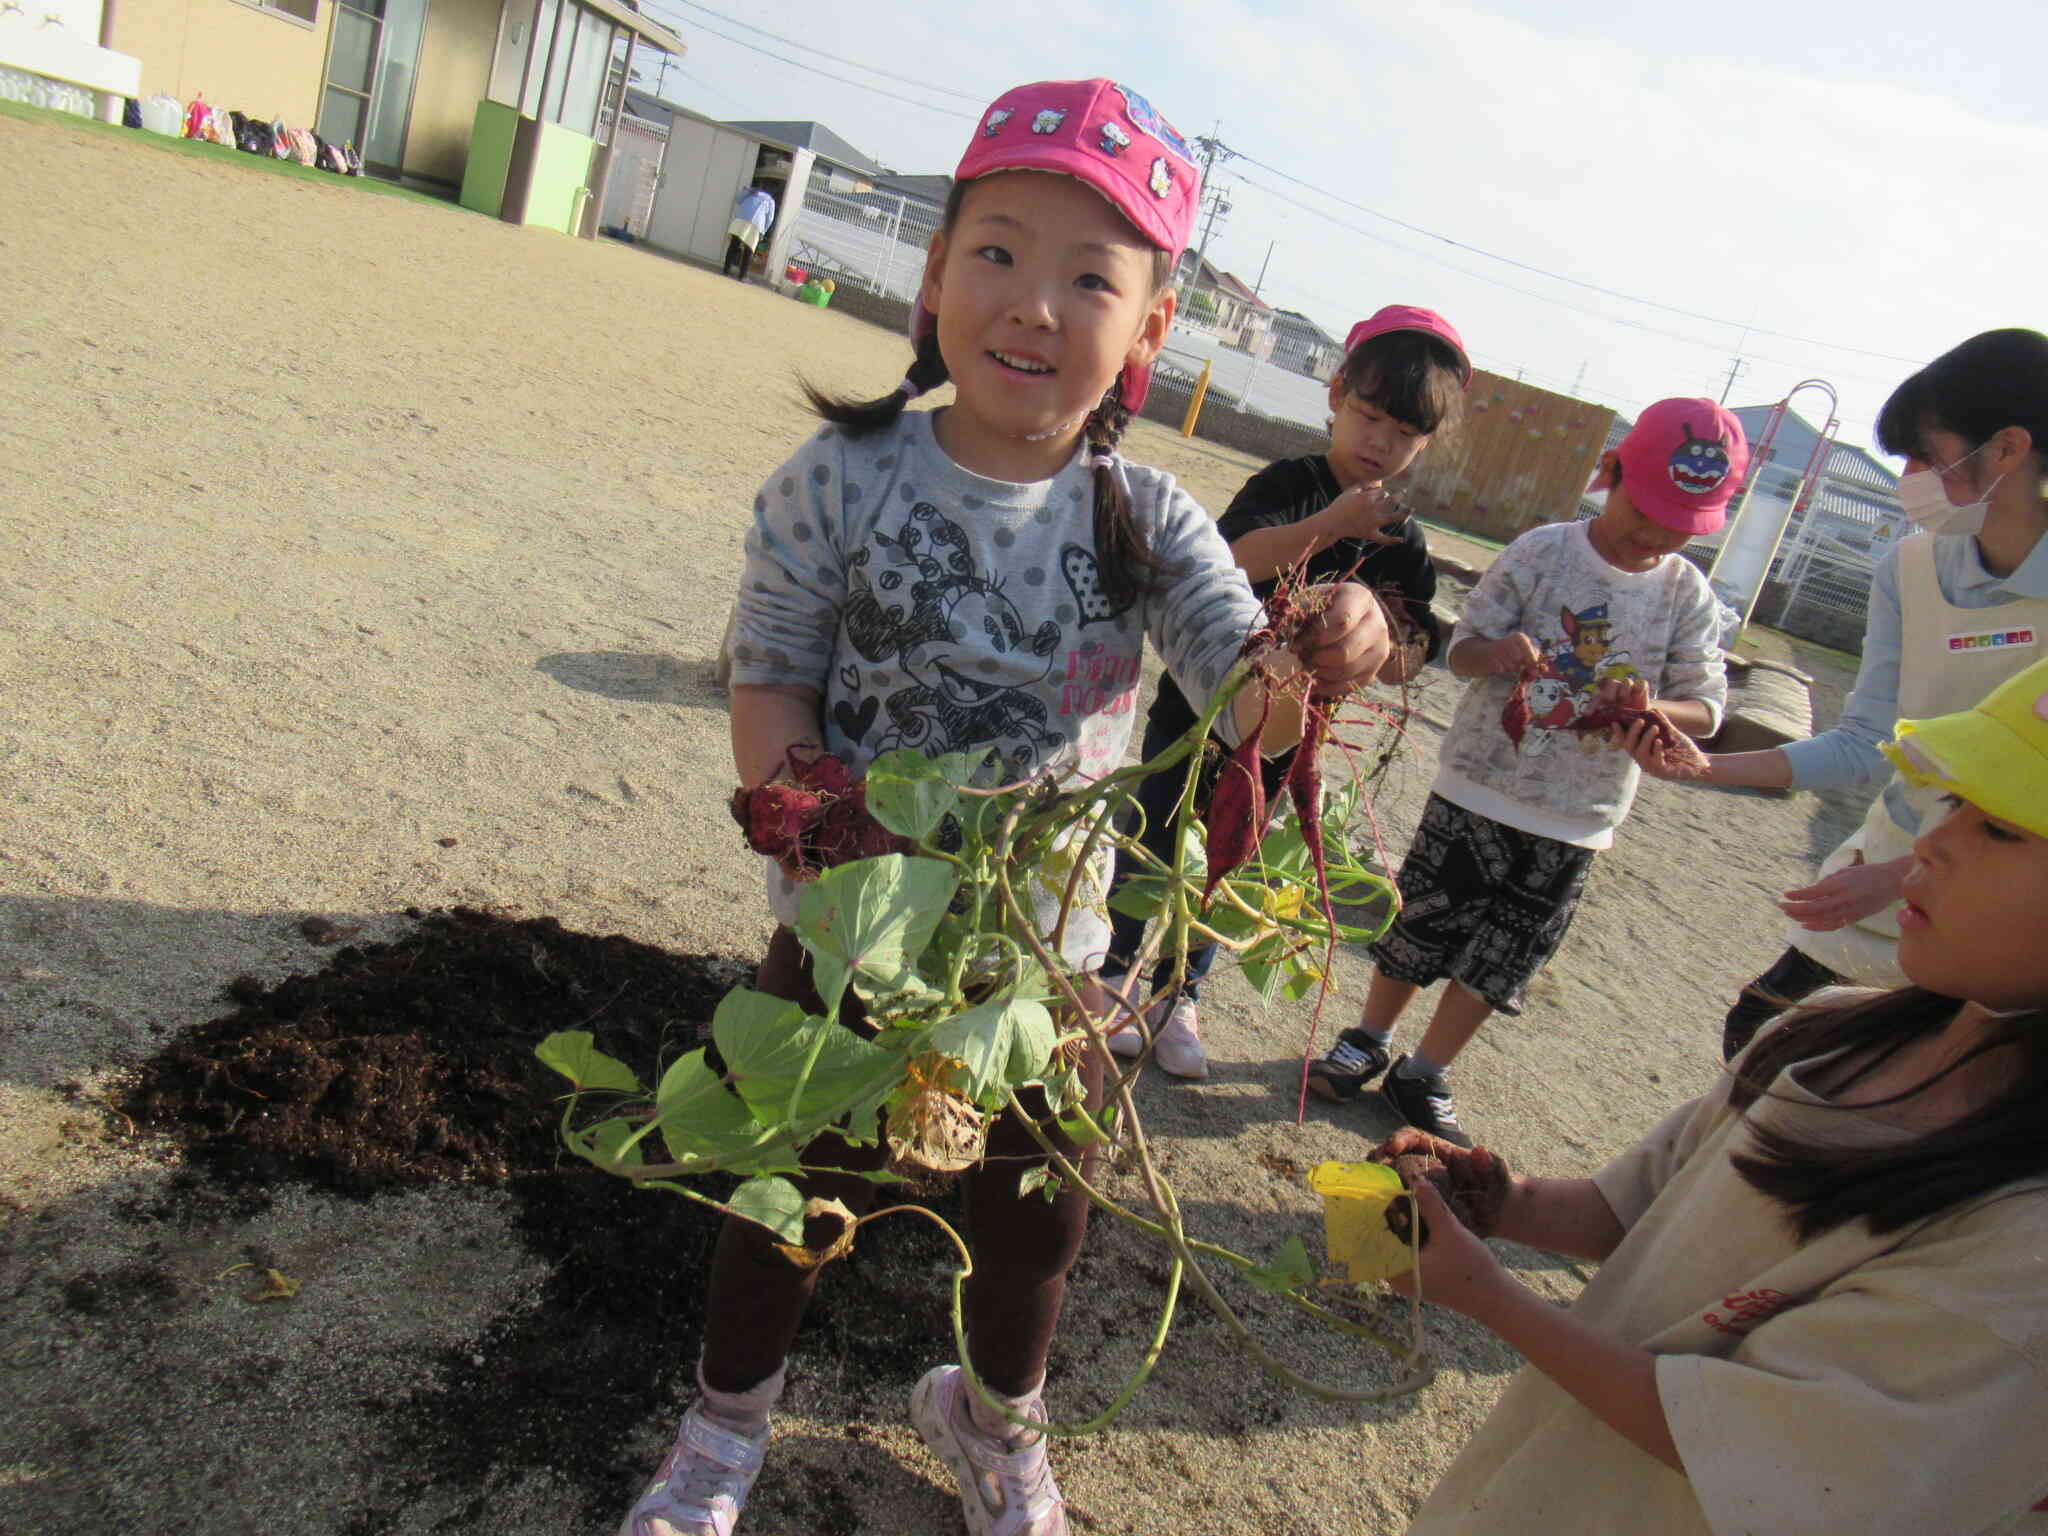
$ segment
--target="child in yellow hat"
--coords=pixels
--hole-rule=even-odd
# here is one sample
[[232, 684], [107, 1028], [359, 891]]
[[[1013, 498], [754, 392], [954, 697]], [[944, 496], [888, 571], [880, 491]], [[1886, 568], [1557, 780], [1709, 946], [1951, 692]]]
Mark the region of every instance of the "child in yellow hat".
[[2015, 675], [1970, 711], [1901, 724], [1886, 753], [1908, 779], [1941, 790], [1948, 809], [1922, 826], [1904, 882], [1898, 956], [1911, 985], [1888, 992], [1830, 992], [1765, 1028], [1717, 1085], [1590, 1179], [1513, 1179], [1493, 1235], [1598, 1261], [1599, 1271], [1567, 1311], [1521, 1286], [1424, 1183], [1415, 1192], [1431, 1235], [1420, 1256], [1423, 1295], [1489, 1326], [1530, 1362], [1419, 1512], [1410, 1533], [1521, 1532], [1531, 1530], [1981, 1532], [2029, 1530], [2048, 1510], [2039, 1431], [2048, 1414], [2048, 754], [2048, 660]]

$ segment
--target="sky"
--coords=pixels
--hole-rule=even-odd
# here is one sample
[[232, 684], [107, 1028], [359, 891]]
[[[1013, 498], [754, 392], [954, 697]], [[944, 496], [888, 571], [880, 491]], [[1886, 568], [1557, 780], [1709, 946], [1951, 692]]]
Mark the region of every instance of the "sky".
[[[1981, 329], [2017, 325], [2047, 330], [2048, 96], [2038, 85], [2048, 46], [2048, 8], [1986, 0], [1784, 0], [1648, 6], [1624, 0], [1497, 0], [1492, 5], [1370, 0], [1198, 0], [962, 5], [930, 0], [782, 0], [771, 9], [728, 0], [640, 0], [691, 45], [667, 71], [665, 97], [717, 119], [814, 119], [900, 173], [950, 173], [988, 100], [1025, 80], [1109, 75], [1143, 93], [1185, 136], [1211, 135], [1235, 152], [1212, 175], [1231, 190], [1207, 258], [1260, 288], [1266, 302], [1305, 313], [1334, 335], [1385, 303], [1423, 304], [1449, 317], [1481, 367], [1633, 414], [1658, 397], [1701, 394], [1739, 405], [1774, 402], [1810, 378], [1835, 389], [1842, 441], [1870, 447], [1882, 400], [1912, 370]], [[1792, 407], [1817, 425], [1829, 415], [1827, 395], [1808, 388]]]

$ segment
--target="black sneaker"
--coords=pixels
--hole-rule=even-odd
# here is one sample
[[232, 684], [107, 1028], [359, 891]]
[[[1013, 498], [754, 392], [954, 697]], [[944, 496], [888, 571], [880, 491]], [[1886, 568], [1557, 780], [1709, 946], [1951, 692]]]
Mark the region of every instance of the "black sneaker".
[[1307, 1085], [1319, 1096], [1339, 1102], [1352, 1100], [1387, 1068], [1390, 1057], [1387, 1047], [1358, 1026], [1342, 1031], [1328, 1054], [1309, 1064]]
[[1451, 1142], [1460, 1147], [1469, 1148], [1474, 1144], [1458, 1121], [1446, 1077], [1440, 1074], [1423, 1077], [1404, 1076], [1402, 1070], [1408, 1059], [1404, 1054], [1394, 1061], [1381, 1087], [1381, 1094], [1408, 1125]]

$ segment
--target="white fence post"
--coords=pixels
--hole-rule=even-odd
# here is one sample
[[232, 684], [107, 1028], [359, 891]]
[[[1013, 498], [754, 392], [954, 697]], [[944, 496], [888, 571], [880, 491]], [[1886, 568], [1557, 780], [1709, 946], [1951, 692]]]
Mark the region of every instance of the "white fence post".
[[888, 226], [883, 249], [881, 267], [876, 282], [876, 292], [885, 297], [889, 294], [888, 281], [893, 265], [898, 231], [900, 227], [906, 199], [899, 195], [897, 200], [898, 205]]

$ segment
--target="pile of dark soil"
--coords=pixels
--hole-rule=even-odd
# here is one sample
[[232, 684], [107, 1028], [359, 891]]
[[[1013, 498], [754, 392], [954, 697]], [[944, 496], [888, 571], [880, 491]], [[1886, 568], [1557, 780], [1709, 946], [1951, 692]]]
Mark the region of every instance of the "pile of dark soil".
[[[716, 1003], [753, 968], [732, 956], [676, 953], [627, 939], [575, 933], [554, 922], [459, 908], [420, 915], [413, 932], [394, 943], [337, 948], [327, 969], [266, 987], [246, 977], [229, 984], [236, 1011], [182, 1033], [146, 1066], [123, 1108], [139, 1122], [179, 1136], [210, 1184], [244, 1204], [283, 1178], [362, 1198], [431, 1181], [480, 1181], [508, 1187], [518, 1201], [520, 1233], [550, 1273], [539, 1303], [437, 1361], [438, 1387], [380, 1408], [394, 1440], [392, 1465], [422, 1469], [428, 1485], [476, 1490], [469, 1515], [486, 1520], [490, 1485], [530, 1467], [580, 1484], [594, 1528], [609, 1527], [651, 1468], [627, 1449], [649, 1417], [672, 1417], [688, 1387], [702, 1332], [702, 1291], [719, 1217], [673, 1194], [638, 1190], [567, 1155], [557, 1138], [562, 1080], [533, 1057], [534, 1045], [556, 1029], [589, 1029], [600, 1047], [652, 1081], [664, 1064], [704, 1042]], [[860, 1380], [893, 1415], [914, 1378], [933, 1362], [932, 1305], [943, 1306], [944, 1246], [922, 1223], [900, 1222], [872, 1260], [858, 1252], [845, 1267], [863, 1272], [820, 1287], [799, 1351], [815, 1365]], [[419, 1487], [388, 1489], [394, 1514]]]
[[328, 1189], [357, 1193], [444, 1180], [502, 1181], [555, 1169], [564, 1159], [556, 1134], [563, 1080], [534, 1057], [533, 1046], [555, 1029], [589, 1029], [601, 1047], [647, 1074], [702, 1043], [718, 1000], [751, 976], [751, 966], [729, 957], [674, 953], [628, 939], [574, 933], [550, 918], [524, 920], [460, 907], [419, 916], [416, 931], [395, 943], [340, 947], [326, 969], [266, 987], [246, 976], [228, 984], [237, 1011], [183, 1033], [147, 1065], [126, 1107], [136, 1118], [178, 1133], [194, 1157], [230, 1179], [257, 1181], [296, 1174]]

